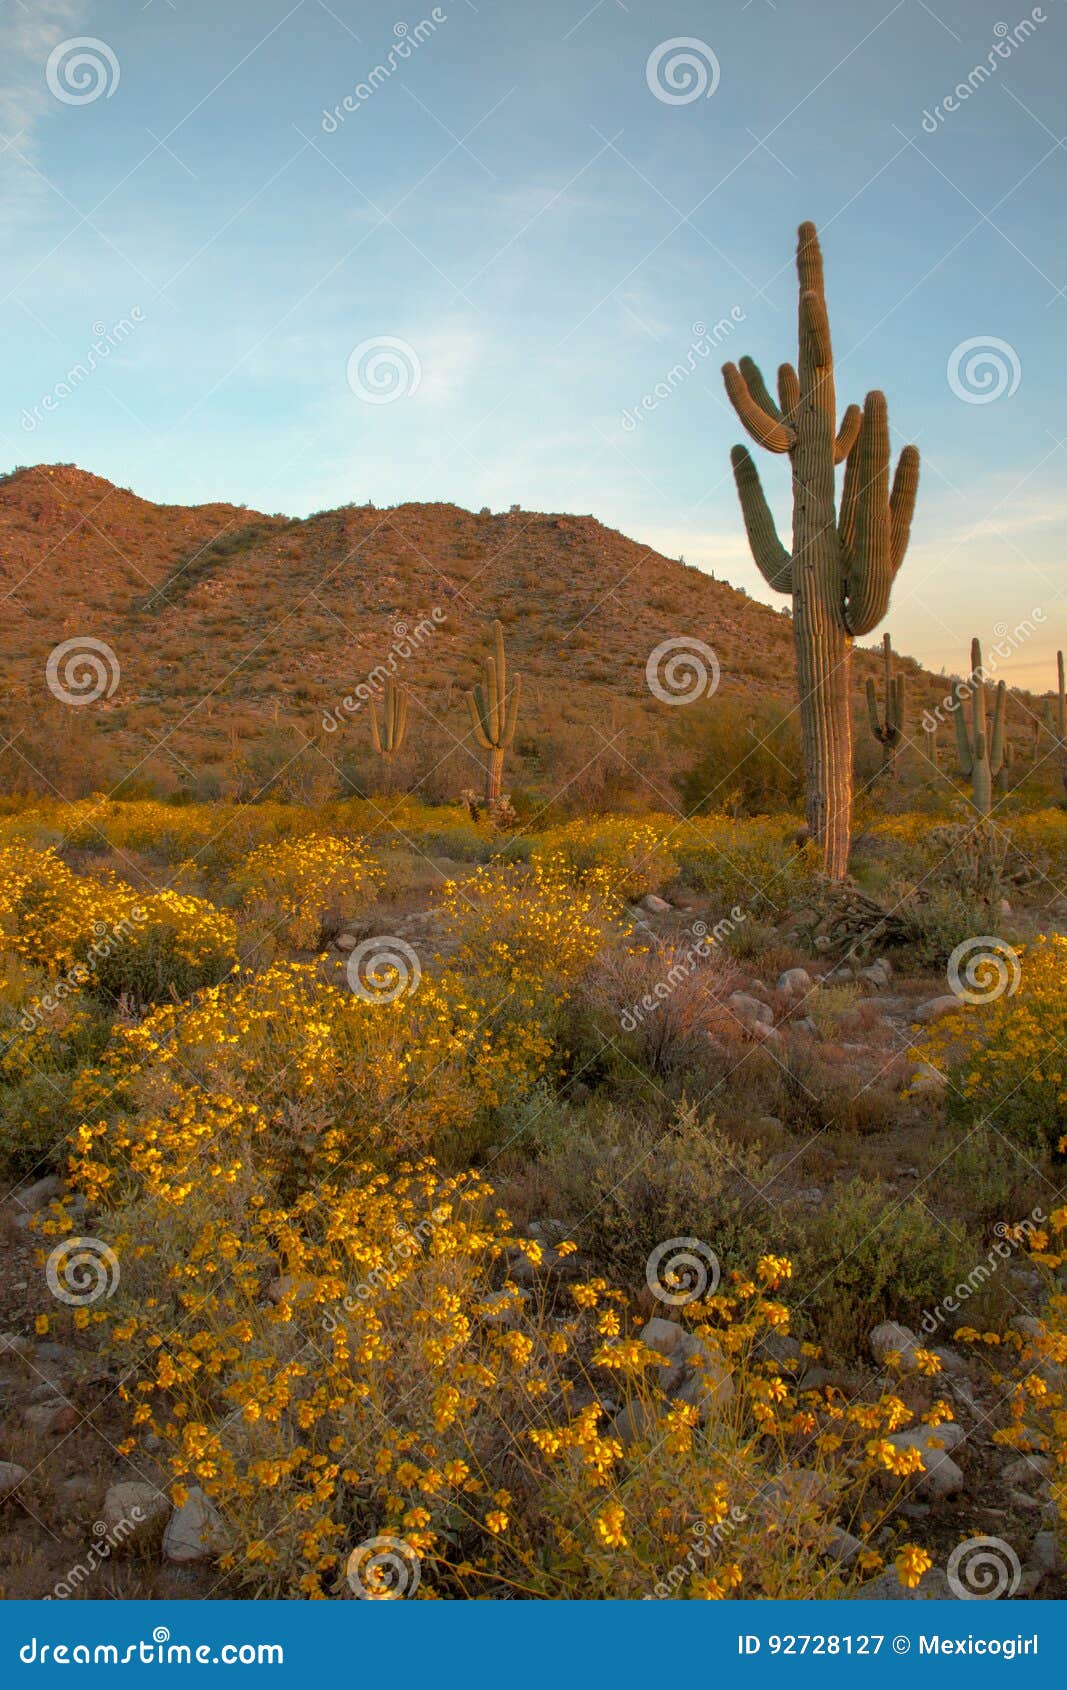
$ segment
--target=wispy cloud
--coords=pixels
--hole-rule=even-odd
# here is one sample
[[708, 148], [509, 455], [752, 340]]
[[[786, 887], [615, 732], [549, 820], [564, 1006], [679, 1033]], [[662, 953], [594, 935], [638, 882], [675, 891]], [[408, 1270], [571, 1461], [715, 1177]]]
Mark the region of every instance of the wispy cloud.
[[30, 209], [46, 187], [35, 170], [39, 124], [56, 106], [46, 82], [46, 67], [49, 54], [56, 45], [83, 27], [87, 9], [86, 0], [31, 0], [27, 5], [15, 0], [0, 0], [0, 192], [8, 217]]

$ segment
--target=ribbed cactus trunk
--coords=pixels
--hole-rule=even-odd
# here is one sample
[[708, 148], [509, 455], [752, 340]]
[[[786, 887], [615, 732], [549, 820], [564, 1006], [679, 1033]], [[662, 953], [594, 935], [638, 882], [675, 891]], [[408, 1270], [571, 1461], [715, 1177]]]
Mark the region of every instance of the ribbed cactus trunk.
[[[851, 839], [852, 774], [851, 654], [853, 638], [869, 633], [886, 613], [893, 581], [906, 549], [918, 480], [918, 452], [911, 446], [902, 451], [890, 493], [888, 424], [884, 394], [869, 392], [863, 410], [850, 404], [837, 426], [833, 358], [820, 248], [814, 225], [805, 222], [799, 229], [797, 255], [799, 291], [798, 366], [783, 364], [778, 371], [778, 403], [771, 397], [758, 367], [748, 357], [723, 367], [726, 390], [743, 425], [757, 442], [773, 453], [789, 454], [792, 466], [793, 530], [791, 551], [781, 543], [750, 452], [734, 446], [731, 457], [748, 538], [757, 565], [771, 588], [791, 594], [806, 782], [806, 811], [811, 837], [822, 850], [825, 871], [835, 880], [846, 877]], [[847, 464], [839, 508], [836, 501], [835, 465]]]
[[[992, 732], [988, 729], [982, 652], [979, 640], [974, 638], [971, 647], [971, 672], [965, 689], [959, 682], [953, 684], [951, 706], [955, 724], [959, 764], [962, 774], [972, 782], [972, 806], [981, 817], [988, 817], [992, 808], [993, 784], [1004, 766], [1006, 685], [1002, 680], [996, 690]], [[971, 698], [971, 725], [968, 729], [965, 708], [967, 691]]]
[[494, 653], [483, 662], [483, 680], [466, 694], [470, 722], [479, 744], [489, 753], [486, 766], [486, 802], [491, 809], [502, 796], [504, 757], [514, 738], [522, 686], [522, 675], [516, 675], [510, 683], [504, 644], [502, 624], [497, 620], [493, 624]]
[[1067, 690], [1064, 653], [1060, 650], [1057, 654], [1057, 689], [1052, 699], [1046, 702], [1046, 720], [1049, 733], [1056, 742], [1060, 771], [1066, 793], [1067, 791]]
[[833, 441], [825, 413], [812, 395], [802, 399], [797, 417], [797, 443], [793, 458], [794, 517], [792, 582], [793, 625], [806, 786], [806, 819], [812, 840], [822, 849], [825, 871], [836, 880], [847, 875], [851, 838], [853, 750], [851, 696], [851, 638], [841, 621], [838, 583], [839, 553], [834, 492]]
[[486, 800], [488, 804], [493, 805], [498, 801], [502, 793], [504, 762], [504, 749], [500, 747], [494, 747], [490, 749], [487, 762], [486, 781]]

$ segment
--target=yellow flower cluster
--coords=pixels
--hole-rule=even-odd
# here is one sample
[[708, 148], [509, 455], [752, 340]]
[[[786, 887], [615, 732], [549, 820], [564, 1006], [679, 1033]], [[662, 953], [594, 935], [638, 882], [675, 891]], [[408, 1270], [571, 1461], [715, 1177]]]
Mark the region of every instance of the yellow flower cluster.
[[621, 900], [634, 901], [665, 886], [678, 875], [678, 865], [669, 841], [670, 818], [613, 817], [590, 820], [577, 820], [539, 835], [530, 857], [535, 865], [557, 865], [579, 883], [589, 883]]
[[[967, 1005], [931, 1027], [913, 1054], [949, 1075], [950, 1110], [957, 1113], [980, 1114], [1031, 1149], [1063, 1150], [1067, 1130], [1067, 1056], [1062, 1047], [1063, 1028], [1067, 1022], [1067, 936], [1042, 934], [1016, 956], [998, 959], [1005, 989], [987, 1002]], [[997, 961], [986, 965], [995, 984]]]
[[50, 846], [40, 851], [9, 845], [0, 850], [0, 945], [54, 975], [69, 975], [74, 983], [115, 999], [124, 992], [142, 1004], [172, 993], [184, 994], [226, 974], [236, 961], [236, 930], [232, 918], [205, 901], [168, 890], [141, 894], [109, 873], [92, 878], [73, 873]]
[[360, 839], [350, 840], [327, 834], [313, 833], [257, 847], [235, 874], [235, 885], [250, 912], [283, 931], [292, 945], [303, 948], [312, 948], [331, 917], [335, 932], [342, 917], [351, 917], [372, 902], [385, 878], [384, 872]]

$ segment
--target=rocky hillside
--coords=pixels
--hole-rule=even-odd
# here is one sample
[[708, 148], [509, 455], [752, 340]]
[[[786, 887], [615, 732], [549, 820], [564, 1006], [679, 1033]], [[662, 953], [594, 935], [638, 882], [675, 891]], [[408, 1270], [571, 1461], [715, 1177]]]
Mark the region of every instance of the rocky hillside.
[[[409, 738], [425, 778], [456, 757], [477, 778], [460, 691], [474, 679], [492, 617], [505, 623], [509, 656], [527, 680], [515, 779], [534, 783], [559, 774], [557, 751], [585, 766], [614, 738], [617, 759], [634, 764], [664, 753], [688, 711], [672, 710], [651, 694], [645, 677], [649, 652], [666, 640], [699, 640], [712, 647], [722, 668], [718, 698], [794, 704], [790, 618], [697, 569], [666, 558], [585, 516], [467, 511], [453, 505], [349, 506], [296, 521], [225, 504], [189, 507], [155, 505], [69, 465], [19, 469], [0, 481], [0, 570], [4, 589], [5, 728], [35, 735], [51, 711], [64, 741], [107, 749], [101, 771], [108, 781], [133, 769], [163, 785], [217, 778], [270, 742], [322, 766], [366, 751], [366, 719], [341, 704], [379, 665], [392, 663], [414, 699]], [[119, 683], [89, 709], [55, 708], [46, 685], [46, 664], [57, 643], [89, 638], [114, 652]], [[908, 662], [913, 707], [939, 700], [945, 684]], [[874, 653], [861, 652], [856, 663], [857, 708], [865, 675], [877, 671]], [[335, 711], [342, 726], [331, 734], [322, 722]]]

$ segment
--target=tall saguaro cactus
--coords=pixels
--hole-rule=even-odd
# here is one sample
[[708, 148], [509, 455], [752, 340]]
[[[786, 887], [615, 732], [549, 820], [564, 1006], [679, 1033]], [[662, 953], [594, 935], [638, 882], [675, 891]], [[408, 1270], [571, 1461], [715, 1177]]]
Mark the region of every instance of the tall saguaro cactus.
[[866, 695], [870, 729], [873, 737], [882, 747], [882, 774], [891, 779], [895, 777], [897, 749], [903, 737], [905, 698], [905, 683], [903, 674], [893, 672], [891, 637], [888, 631], [883, 637], [883, 654], [885, 695], [884, 714], [879, 714], [876, 690], [873, 678], [867, 678]]
[[482, 681], [465, 695], [473, 729], [480, 745], [489, 752], [487, 767], [486, 800], [491, 806], [499, 800], [502, 789], [504, 754], [514, 741], [523, 676], [517, 674], [509, 684], [502, 625], [498, 619], [494, 624], [494, 655], [484, 660]]
[[1064, 653], [1060, 650], [1057, 654], [1057, 690], [1051, 699], [1046, 702], [1046, 723], [1049, 733], [1057, 743], [1061, 773], [1065, 789], [1067, 792], [1067, 691], [1065, 691], [1065, 668]]
[[369, 716], [372, 741], [375, 750], [388, 764], [403, 746], [407, 727], [408, 699], [406, 693], [389, 678], [385, 685], [383, 705], [383, 721], [380, 725], [374, 698], [369, 698]]
[[974, 638], [971, 647], [971, 672], [967, 687], [972, 700], [970, 729], [966, 721], [964, 685], [960, 681], [953, 682], [951, 707], [954, 717], [959, 764], [964, 777], [972, 781], [972, 805], [981, 816], [991, 812], [993, 781], [999, 776], [1004, 765], [1004, 735], [1006, 688], [1004, 681], [999, 682], [996, 689], [992, 729], [988, 729], [980, 640]]
[[[760, 446], [791, 458], [793, 500], [792, 550], [781, 544], [750, 451], [735, 445], [731, 458], [749, 542], [757, 565], [770, 586], [791, 596], [807, 792], [806, 807], [811, 837], [821, 846], [826, 872], [838, 880], [847, 874], [851, 834], [852, 789], [851, 650], [853, 639], [871, 632], [886, 614], [893, 582], [905, 554], [918, 484], [919, 454], [913, 445], [902, 450], [890, 490], [888, 417], [884, 393], [871, 391], [862, 408], [850, 404], [838, 426], [832, 350], [820, 247], [813, 223], [800, 225], [797, 252], [799, 302], [798, 367], [783, 363], [778, 372], [778, 403], [771, 397], [758, 367], [748, 357], [723, 367], [726, 390], [743, 425]], [[839, 510], [836, 497], [835, 465], [846, 464]]]

